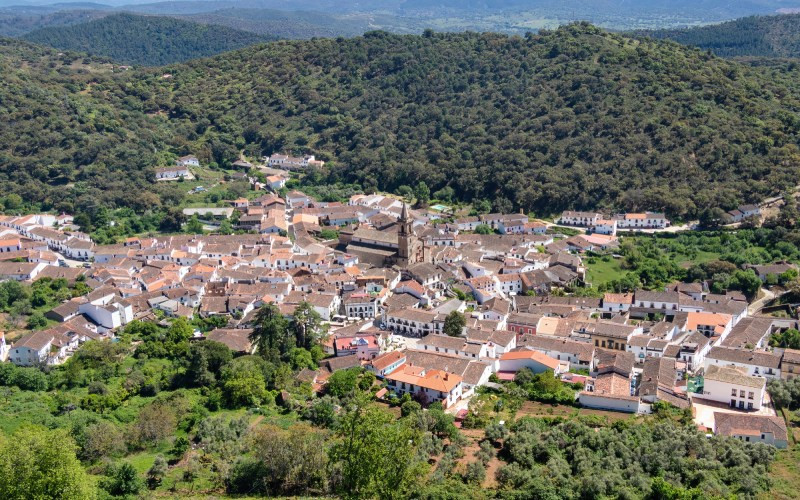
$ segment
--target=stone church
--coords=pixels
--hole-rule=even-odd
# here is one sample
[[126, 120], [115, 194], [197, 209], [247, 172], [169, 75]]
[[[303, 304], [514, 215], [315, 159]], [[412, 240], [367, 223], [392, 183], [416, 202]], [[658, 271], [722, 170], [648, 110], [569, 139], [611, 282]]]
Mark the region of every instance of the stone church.
[[379, 231], [368, 227], [346, 228], [340, 230], [339, 242], [342, 249], [349, 254], [358, 256], [360, 262], [369, 263], [376, 267], [385, 267], [396, 266], [403, 268], [425, 260], [424, 242], [418, 238], [413, 230], [413, 219], [410, 215], [408, 206], [404, 202], [400, 217], [396, 225], [384, 231]]

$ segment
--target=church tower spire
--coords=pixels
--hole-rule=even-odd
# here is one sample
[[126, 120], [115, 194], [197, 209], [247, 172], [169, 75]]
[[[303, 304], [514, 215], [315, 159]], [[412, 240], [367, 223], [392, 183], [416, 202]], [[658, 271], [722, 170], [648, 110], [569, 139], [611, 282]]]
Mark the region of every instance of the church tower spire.
[[407, 265], [413, 263], [414, 257], [414, 242], [415, 238], [413, 232], [412, 226], [413, 222], [409, 216], [407, 204], [404, 201], [399, 219], [398, 240], [398, 256], [400, 261], [403, 265]]

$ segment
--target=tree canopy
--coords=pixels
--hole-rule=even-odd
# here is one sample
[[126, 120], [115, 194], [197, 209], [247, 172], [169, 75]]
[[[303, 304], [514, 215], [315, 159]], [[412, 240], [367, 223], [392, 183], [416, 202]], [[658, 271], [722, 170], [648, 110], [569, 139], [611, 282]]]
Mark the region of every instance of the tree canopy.
[[794, 185], [800, 171], [797, 65], [779, 64], [750, 67], [669, 42], [626, 38], [582, 23], [523, 37], [484, 33], [429, 33], [421, 37], [372, 32], [357, 38], [275, 42], [164, 68], [113, 73], [97, 61], [8, 40], [0, 41], [0, 70], [6, 84], [0, 91], [0, 109], [9, 125], [0, 131], [0, 186], [4, 204], [17, 205], [11, 195], [21, 196], [23, 209], [56, 208], [93, 216], [103, 207], [130, 207], [139, 214], [180, 204], [186, 194], [177, 184], [153, 183], [153, 169], [191, 152], [211, 168], [225, 168], [244, 151], [253, 157], [276, 152], [314, 153], [329, 164], [308, 178], [322, 185], [354, 185], [390, 191], [413, 185], [411, 194], [423, 198], [449, 187], [458, 200], [491, 200], [491, 210], [509, 212], [517, 208], [549, 214], [568, 209], [664, 210], [675, 218], [697, 217], [707, 206], [728, 210]]

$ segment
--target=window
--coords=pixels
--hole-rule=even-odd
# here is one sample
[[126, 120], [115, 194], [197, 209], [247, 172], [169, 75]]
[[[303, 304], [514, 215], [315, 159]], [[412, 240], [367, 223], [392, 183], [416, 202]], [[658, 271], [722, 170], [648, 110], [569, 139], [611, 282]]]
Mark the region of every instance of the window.
[[735, 396], [734, 397], [737, 395], [737, 391], [735, 388], [731, 390], [731, 396]]
[[745, 396], [745, 392], [744, 390], [740, 390], [740, 394], [739, 396], [740, 398], [744, 398]]
[[754, 399], [754, 392], [748, 392], [748, 399]]
[[747, 408], [748, 410], [752, 410], [753, 408], [753, 404], [752, 402], [748, 402], [747, 404]]

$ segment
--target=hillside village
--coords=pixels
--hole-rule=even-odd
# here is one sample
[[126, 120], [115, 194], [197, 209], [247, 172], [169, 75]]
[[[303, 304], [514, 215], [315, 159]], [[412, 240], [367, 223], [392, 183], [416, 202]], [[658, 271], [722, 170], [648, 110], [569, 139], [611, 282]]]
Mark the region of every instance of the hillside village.
[[[777, 416], [765, 386], [768, 379], [787, 379], [800, 372], [800, 351], [768, 347], [771, 334], [798, 326], [796, 321], [752, 314], [741, 292], [711, 293], [705, 283], [674, 283], [664, 289], [605, 294], [602, 298], [573, 297], [560, 292], [586, 281], [585, 252], [612, 253], [618, 246], [617, 229], [666, 229], [670, 222], [660, 213], [609, 215], [566, 211], [557, 222], [589, 229], [585, 234], [567, 237], [548, 224], [520, 214], [489, 214], [446, 221], [434, 210], [412, 210], [403, 200], [383, 195], [353, 195], [348, 204], [319, 202], [297, 190], [278, 196], [277, 189], [262, 185], [263, 196], [232, 200], [230, 209], [196, 208], [188, 211], [212, 221], [232, 217], [243, 234], [175, 235], [132, 238], [116, 245], [97, 245], [75, 227], [69, 215], [0, 216], [0, 279], [30, 282], [46, 278], [85, 283], [91, 291], [57, 305], [45, 315], [55, 324], [12, 339], [0, 338], [0, 358], [23, 367], [62, 364], [87, 340], [107, 339], [135, 320], [165, 321], [171, 318], [215, 318], [222, 326], [193, 338], [219, 341], [240, 355], [256, 352], [250, 336], [258, 310], [272, 303], [288, 319], [301, 304], [308, 303], [329, 327], [324, 349], [329, 356], [316, 371], [306, 369], [298, 375], [319, 391], [334, 371], [361, 366], [387, 383], [375, 396], [383, 400], [408, 394], [425, 403], [437, 401], [460, 420], [466, 416], [477, 387], [513, 379], [520, 370], [549, 371], [566, 383], [583, 385], [575, 396], [582, 407], [640, 414], [649, 414], [657, 401], [692, 410], [696, 425], [710, 432], [786, 448], [788, 440], [785, 421]], [[753, 267], [762, 279], [795, 270], [789, 263]], [[316, 160], [281, 156], [267, 159], [274, 165]], [[445, 325], [459, 315], [465, 320], [455, 333]], [[337, 228], [338, 238], [323, 240], [324, 229]], [[180, 159], [176, 168], [189, 168], [196, 157]], [[493, 230], [487, 235], [475, 231], [481, 224]]]

